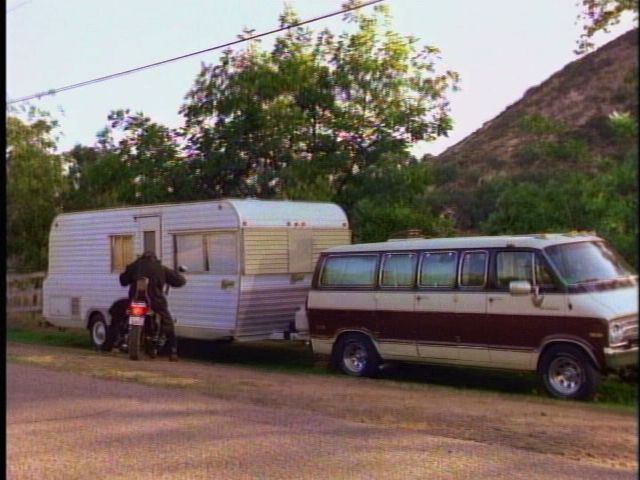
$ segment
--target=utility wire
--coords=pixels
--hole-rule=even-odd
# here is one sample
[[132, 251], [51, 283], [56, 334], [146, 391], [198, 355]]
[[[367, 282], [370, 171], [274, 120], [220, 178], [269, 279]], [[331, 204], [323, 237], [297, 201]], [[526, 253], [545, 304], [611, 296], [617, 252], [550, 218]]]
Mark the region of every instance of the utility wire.
[[6, 10], [6, 13], [10, 13], [18, 9], [27, 4], [32, 2], [34, 0], [27, 0], [23, 2], [10, 8], [11, 9]]
[[211, 51], [231, 46], [248, 41], [314, 22], [352, 11], [382, 2], [383, 0], [373, 0], [368, 2], [350, 7], [342, 10], [320, 16], [258, 34], [246, 37], [230, 42], [205, 49], [138, 67], [108, 75], [77, 83], [35, 94], [7, 101], [7, 104], [11, 104], [30, 100], [85, 86], [101, 82], [159, 66]]

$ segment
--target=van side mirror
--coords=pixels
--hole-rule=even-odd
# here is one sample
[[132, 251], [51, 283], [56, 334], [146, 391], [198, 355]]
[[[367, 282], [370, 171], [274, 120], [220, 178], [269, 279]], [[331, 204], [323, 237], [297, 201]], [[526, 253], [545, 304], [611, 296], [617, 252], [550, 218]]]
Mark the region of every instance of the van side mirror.
[[182, 265], [181, 264], [178, 268], [178, 270], [180, 273], [184, 273], [188, 272], [188, 268], [186, 266]]
[[518, 296], [527, 295], [532, 292], [532, 286], [530, 282], [526, 280], [522, 281], [511, 281], [509, 284], [509, 293], [514, 296]]

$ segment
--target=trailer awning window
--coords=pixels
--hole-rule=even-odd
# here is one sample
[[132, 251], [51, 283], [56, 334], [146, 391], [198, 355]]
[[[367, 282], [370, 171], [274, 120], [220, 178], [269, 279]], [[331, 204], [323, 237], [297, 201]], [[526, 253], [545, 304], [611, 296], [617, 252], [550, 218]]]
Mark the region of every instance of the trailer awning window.
[[134, 261], [134, 239], [133, 235], [115, 235], [110, 237], [111, 255], [111, 272], [123, 272], [128, 264]]

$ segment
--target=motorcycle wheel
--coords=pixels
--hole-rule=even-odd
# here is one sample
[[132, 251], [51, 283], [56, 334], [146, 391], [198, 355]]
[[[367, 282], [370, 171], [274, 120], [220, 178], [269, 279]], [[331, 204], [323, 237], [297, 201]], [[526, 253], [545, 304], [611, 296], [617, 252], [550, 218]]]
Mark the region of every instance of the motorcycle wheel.
[[128, 348], [129, 358], [132, 360], [139, 360], [143, 350], [143, 344], [144, 338], [143, 331], [143, 327], [139, 325], [131, 325], [128, 338]]

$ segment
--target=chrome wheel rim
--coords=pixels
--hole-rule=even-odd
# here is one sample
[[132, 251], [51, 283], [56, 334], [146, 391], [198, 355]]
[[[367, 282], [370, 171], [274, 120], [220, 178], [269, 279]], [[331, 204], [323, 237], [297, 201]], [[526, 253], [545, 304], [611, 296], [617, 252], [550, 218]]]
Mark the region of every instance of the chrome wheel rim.
[[100, 321], [94, 323], [92, 330], [93, 340], [96, 345], [100, 346], [104, 344], [106, 340], [106, 327], [104, 323]]
[[578, 392], [584, 382], [584, 372], [579, 363], [572, 358], [563, 356], [554, 359], [549, 368], [549, 382], [555, 391], [564, 396], [570, 396]]
[[343, 355], [343, 364], [348, 371], [358, 374], [362, 372], [366, 366], [367, 362], [367, 353], [365, 348], [360, 343], [350, 343], [345, 347]]

